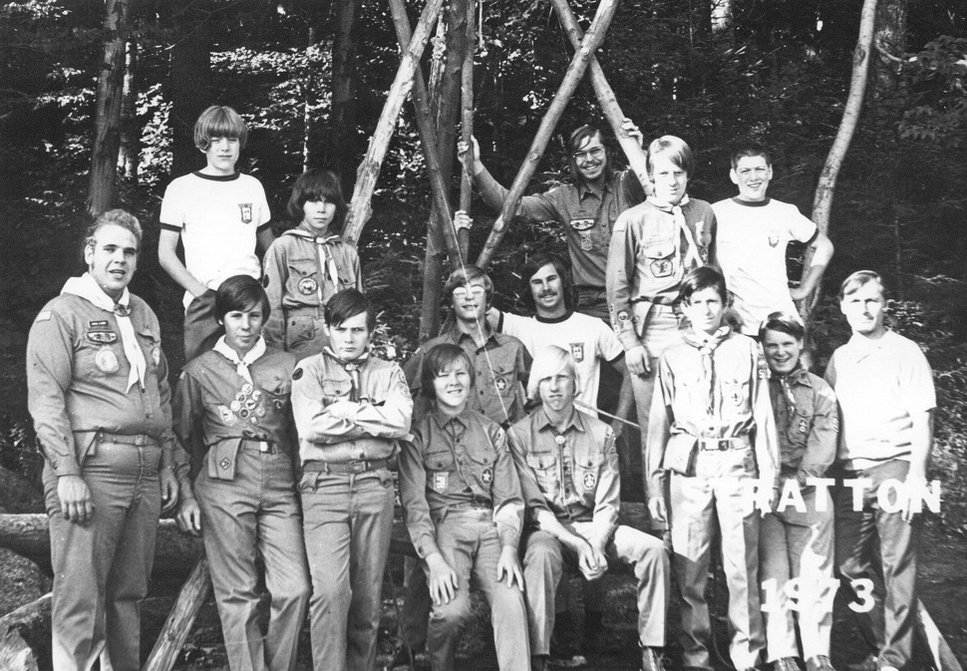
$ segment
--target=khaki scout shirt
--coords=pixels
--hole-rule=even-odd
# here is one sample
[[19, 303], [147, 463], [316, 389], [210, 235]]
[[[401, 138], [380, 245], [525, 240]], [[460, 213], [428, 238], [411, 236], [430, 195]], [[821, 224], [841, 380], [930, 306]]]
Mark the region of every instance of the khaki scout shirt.
[[[292, 407], [300, 442], [300, 456], [302, 463], [312, 460], [345, 463], [353, 461], [387, 459], [395, 454], [397, 440], [409, 435], [413, 405], [405, 377], [397, 364], [366, 355], [352, 362], [343, 362], [327, 348], [321, 353], [301, 360], [292, 374]], [[351, 401], [356, 404], [350, 416], [338, 416], [327, 411], [327, 407], [337, 401]]]
[[468, 407], [503, 425], [508, 425], [524, 417], [525, 389], [532, 358], [523, 343], [514, 337], [488, 330], [488, 338], [485, 344], [479, 348], [471, 336], [460, 332], [454, 325], [449, 331], [423, 344], [405, 364], [404, 369], [410, 388], [417, 397], [416, 414], [418, 418], [429, 409], [429, 401], [420, 394], [423, 358], [428, 351], [438, 344], [445, 343], [456, 344], [466, 352], [475, 369], [475, 381]]
[[650, 411], [645, 454], [645, 465], [649, 497], [662, 496], [667, 470], [694, 476], [693, 459], [700, 439], [746, 439], [752, 445], [756, 459], [750, 474], [773, 484], [778, 478], [779, 451], [774, 418], [765, 379], [769, 370], [760, 358], [758, 344], [748, 337], [730, 331], [712, 352], [710, 370], [706, 369], [705, 355], [695, 346], [686, 340], [665, 350], [659, 359], [658, 380]]
[[435, 538], [435, 524], [443, 520], [450, 511], [464, 507], [491, 508], [503, 546], [517, 548], [522, 524], [523, 504], [519, 481], [503, 430], [496, 423], [479, 413], [467, 410], [454, 417], [449, 417], [434, 409], [424, 415], [414, 428], [412, 442], [403, 442], [400, 458], [400, 491], [409, 533], [419, 556], [424, 558], [439, 551]]
[[[234, 477], [237, 452], [243, 440], [262, 441], [272, 444], [294, 457], [296, 453], [296, 442], [290, 406], [291, 378], [297, 359], [294, 355], [277, 350], [269, 349], [248, 367], [253, 383], [240, 376], [235, 365], [218, 352], [209, 350], [187, 364], [183, 370], [173, 400], [174, 429], [190, 457], [190, 478], [192, 482], [202, 467], [207, 469], [210, 477], [229, 480]], [[179, 467], [179, 479], [185, 474]]]
[[50, 301], [37, 316], [30, 330], [27, 349], [28, 406], [42, 450], [58, 476], [79, 475], [84, 457], [92, 450], [98, 431], [127, 435], [145, 434], [158, 442], [162, 449], [162, 465], [172, 465], [175, 439], [171, 424], [170, 390], [157, 317], [144, 301], [134, 295], [130, 296], [130, 319], [147, 364], [143, 390], [138, 383], [127, 390], [130, 365], [124, 353], [121, 336], [115, 315], [74, 294], [63, 294]]
[[[609, 249], [615, 222], [621, 213], [644, 200], [645, 194], [635, 174], [628, 169], [614, 172], [599, 195], [583, 183], [561, 185], [541, 194], [522, 196], [516, 216], [528, 224], [554, 220], [561, 225], [566, 237], [571, 261], [574, 284], [579, 287], [604, 288]], [[493, 178], [487, 170], [475, 176], [475, 182], [486, 203], [494, 209], [501, 210], [508, 191]]]
[[819, 377], [799, 367], [783, 378], [773, 372], [769, 384], [770, 397], [775, 416], [780, 449], [781, 467], [781, 477], [795, 478], [801, 488], [806, 487], [806, 478], [822, 478], [836, 456], [839, 422], [837, 401], [831, 387]]
[[614, 432], [607, 424], [574, 409], [564, 432], [558, 433], [542, 407], [508, 429], [508, 440], [517, 466], [529, 519], [534, 519], [536, 510], [547, 509], [566, 525], [569, 521], [592, 522], [594, 538], [609, 539], [617, 527], [620, 502], [620, 479]]
[[[324, 306], [333, 295], [342, 289], [351, 288], [362, 290], [362, 278], [358, 254], [354, 247], [343, 242], [336, 235], [320, 239], [302, 227], [284, 232], [269, 248], [265, 256], [262, 282], [269, 300], [271, 311], [263, 332], [267, 344], [281, 348], [285, 341], [286, 311]], [[338, 285], [333, 283], [329, 268], [317, 241], [323, 241], [322, 246], [335, 263]]]
[[[608, 257], [607, 295], [614, 328], [626, 351], [642, 344], [650, 307], [654, 304], [670, 305], [676, 302], [682, 279], [690, 268], [685, 265], [688, 244], [670, 209], [663, 209], [649, 200], [624, 212], [616, 223]], [[702, 264], [717, 266], [715, 244], [716, 220], [710, 205], [703, 200], [691, 199], [681, 208], [687, 226], [695, 242]], [[676, 255], [676, 237], [680, 238], [679, 253]]]

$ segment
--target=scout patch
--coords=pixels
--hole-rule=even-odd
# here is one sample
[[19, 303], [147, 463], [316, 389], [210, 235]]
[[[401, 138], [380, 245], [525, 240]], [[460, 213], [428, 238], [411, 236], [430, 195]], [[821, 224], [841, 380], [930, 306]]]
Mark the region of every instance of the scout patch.
[[219, 463], [220, 467], [224, 470], [226, 470], [230, 468], [232, 462], [231, 461], [228, 457], [224, 457]]
[[105, 373], [111, 374], [117, 372], [120, 366], [118, 357], [113, 349], [105, 347], [98, 351], [95, 357], [95, 363], [98, 369]]
[[301, 294], [306, 295], [311, 295], [317, 291], [318, 287], [316, 280], [310, 277], [311, 278], [303, 278], [298, 284], [298, 288]]
[[594, 226], [595, 220], [594, 218], [582, 218], [578, 219], [571, 219], [569, 223], [572, 228], [577, 231], [586, 231], [590, 229]]
[[488, 467], [483, 469], [481, 473], [481, 482], [485, 485], [490, 485], [493, 479], [493, 469], [490, 467]]
[[446, 492], [448, 484], [448, 480], [449, 472], [433, 472], [433, 489], [438, 493], [442, 494]]
[[585, 490], [594, 490], [596, 483], [596, 475], [592, 472], [586, 472], [583, 478], [583, 485]]
[[581, 231], [580, 235], [581, 241], [581, 249], [585, 251], [589, 251], [593, 248], [593, 244], [590, 232], [588, 231]]
[[617, 451], [613, 445], [607, 455], [607, 465], [610, 470], [615, 473], [619, 472], [619, 460]]
[[154, 362], [155, 366], [159, 366], [161, 359], [161, 351], [159, 347], [155, 347], [152, 351], [152, 358]]
[[809, 428], [807, 420], [804, 418], [800, 418], [799, 420], [797, 429], [800, 434], [806, 434]]
[[241, 393], [247, 396], [253, 392], [254, 388], [251, 383], [245, 383], [241, 389]]
[[498, 391], [502, 392], [506, 390], [507, 386], [507, 382], [505, 378], [501, 376], [495, 376], [495, 385]]
[[52, 313], [50, 310], [46, 310], [40, 312], [35, 319], [35, 323], [46, 321], [50, 320]]
[[108, 326], [108, 320], [96, 320], [89, 322], [89, 328], [96, 330], [106, 330]]
[[657, 278], [667, 277], [672, 275], [673, 265], [671, 259], [655, 259], [651, 261], [650, 268], [652, 275]]
[[218, 405], [217, 408], [221, 421], [227, 425], [233, 425], [238, 421], [234, 413], [230, 408], [223, 405]]
[[236, 400], [233, 400], [229, 406], [232, 412], [238, 412], [242, 409], [242, 405], [240, 401]]
[[268, 275], [264, 275], [262, 279], [262, 284], [263, 288], [268, 288], [268, 287], [270, 283], [270, 278]]
[[770, 247], [776, 247], [779, 242], [779, 234], [775, 231], [771, 231], [768, 240]]
[[729, 393], [729, 399], [733, 406], [740, 406], [742, 403], [742, 396], [739, 387], [733, 387]]
[[253, 219], [253, 208], [252, 203], [239, 203], [240, 215], [243, 224], [248, 224], [252, 223]]
[[118, 341], [118, 334], [112, 331], [91, 331], [87, 333], [87, 338], [92, 342], [102, 344], [111, 344]]
[[579, 363], [583, 362], [584, 358], [584, 343], [570, 343], [571, 354], [575, 362]]
[[297, 368], [293, 371], [292, 375], [292, 379], [295, 380], [300, 380], [303, 375], [303, 369], [299, 368]]

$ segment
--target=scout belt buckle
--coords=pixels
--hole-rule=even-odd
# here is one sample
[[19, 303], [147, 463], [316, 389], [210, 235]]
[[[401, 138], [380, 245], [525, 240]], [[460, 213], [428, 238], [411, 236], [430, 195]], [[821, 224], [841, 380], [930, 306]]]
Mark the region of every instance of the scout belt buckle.
[[702, 449], [706, 451], [727, 451], [731, 449], [732, 445], [732, 441], [729, 439], [702, 439], [701, 442]]

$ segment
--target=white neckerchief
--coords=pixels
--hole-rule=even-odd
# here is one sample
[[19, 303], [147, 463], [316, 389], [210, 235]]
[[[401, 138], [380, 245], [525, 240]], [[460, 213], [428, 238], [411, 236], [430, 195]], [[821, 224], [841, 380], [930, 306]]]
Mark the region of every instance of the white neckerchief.
[[130, 293], [126, 287], [117, 303], [105, 293], [88, 272], [81, 276], [69, 278], [62, 289], [61, 294], [69, 294], [76, 295], [87, 300], [95, 306], [115, 315], [122, 342], [123, 351], [130, 365], [127, 393], [137, 381], [143, 390], [146, 373], [146, 361], [142, 350], [137, 340], [130, 317]]
[[[329, 246], [341, 240], [339, 235], [318, 236], [311, 230], [300, 224], [300, 227], [291, 231], [292, 233], [313, 241], [316, 245], [319, 258], [319, 262], [324, 278], [327, 274], [329, 279], [332, 283], [335, 291], [339, 290], [338, 272], [334, 256]], [[321, 282], [317, 289], [319, 295], [320, 305], [323, 301]]]
[[252, 377], [248, 367], [252, 364], [266, 352], [266, 345], [264, 339], [260, 337], [252, 348], [240, 359], [236, 351], [227, 344], [225, 336], [221, 336], [212, 349], [223, 356], [236, 366], [236, 372], [250, 384], [254, 384]]
[[676, 205], [672, 205], [652, 197], [647, 198], [653, 204], [663, 210], [670, 211], [673, 216], [677, 230], [675, 237], [675, 257], [681, 259], [681, 236], [684, 235], [688, 248], [682, 261], [683, 267], [687, 270], [703, 265], [694, 236], [687, 224], [681, 207], [689, 203], [689, 198], [686, 193]]

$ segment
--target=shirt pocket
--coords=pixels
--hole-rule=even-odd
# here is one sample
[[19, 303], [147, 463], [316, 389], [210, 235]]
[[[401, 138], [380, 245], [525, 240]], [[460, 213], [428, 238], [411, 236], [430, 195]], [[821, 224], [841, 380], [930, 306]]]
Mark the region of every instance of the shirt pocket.
[[136, 331], [139, 344], [144, 354], [147, 370], [153, 372], [157, 378], [159, 374], [159, 368], [161, 357], [160, 340], [160, 336], [156, 334], [148, 327], [142, 327]]
[[651, 278], [660, 279], [672, 277], [677, 271], [677, 263], [674, 242], [669, 240], [649, 243], [641, 247], [640, 256], [641, 264]]
[[496, 449], [489, 442], [467, 447], [466, 451], [473, 470], [473, 475], [483, 490], [489, 492], [495, 475], [495, 465], [497, 458]]
[[722, 381], [721, 387], [722, 399], [722, 412], [723, 416], [744, 416], [751, 413], [750, 394], [750, 381], [746, 378], [727, 378]]
[[304, 257], [302, 258], [291, 258], [287, 260], [286, 292], [294, 297], [305, 302], [307, 298], [317, 296], [319, 287], [318, 262], [316, 258]]
[[452, 451], [447, 448], [427, 449], [423, 456], [423, 463], [429, 479], [434, 471], [443, 471], [452, 472], [454, 469], [454, 457]]
[[812, 425], [812, 415], [806, 410], [797, 408], [795, 411], [790, 413], [788, 425], [786, 428], [786, 437], [789, 444], [793, 451], [793, 456], [798, 458], [805, 450]]
[[526, 461], [535, 473], [538, 486], [548, 503], [559, 503], [560, 493], [560, 483], [558, 479], [558, 456], [550, 452], [543, 452], [535, 453], [531, 452], [526, 455]]
[[575, 490], [581, 498], [586, 500], [590, 497], [593, 506], [594, 494], [597, 487], [603, 455], [599, 454], [595, 454], [575, 455], [573, 482]]
[[328, 404], [340, 400], [349, 400], [352, 390], [352, 382], [347, 379], [341, 379], [323, 378], [321, 383], [324, 404]]

